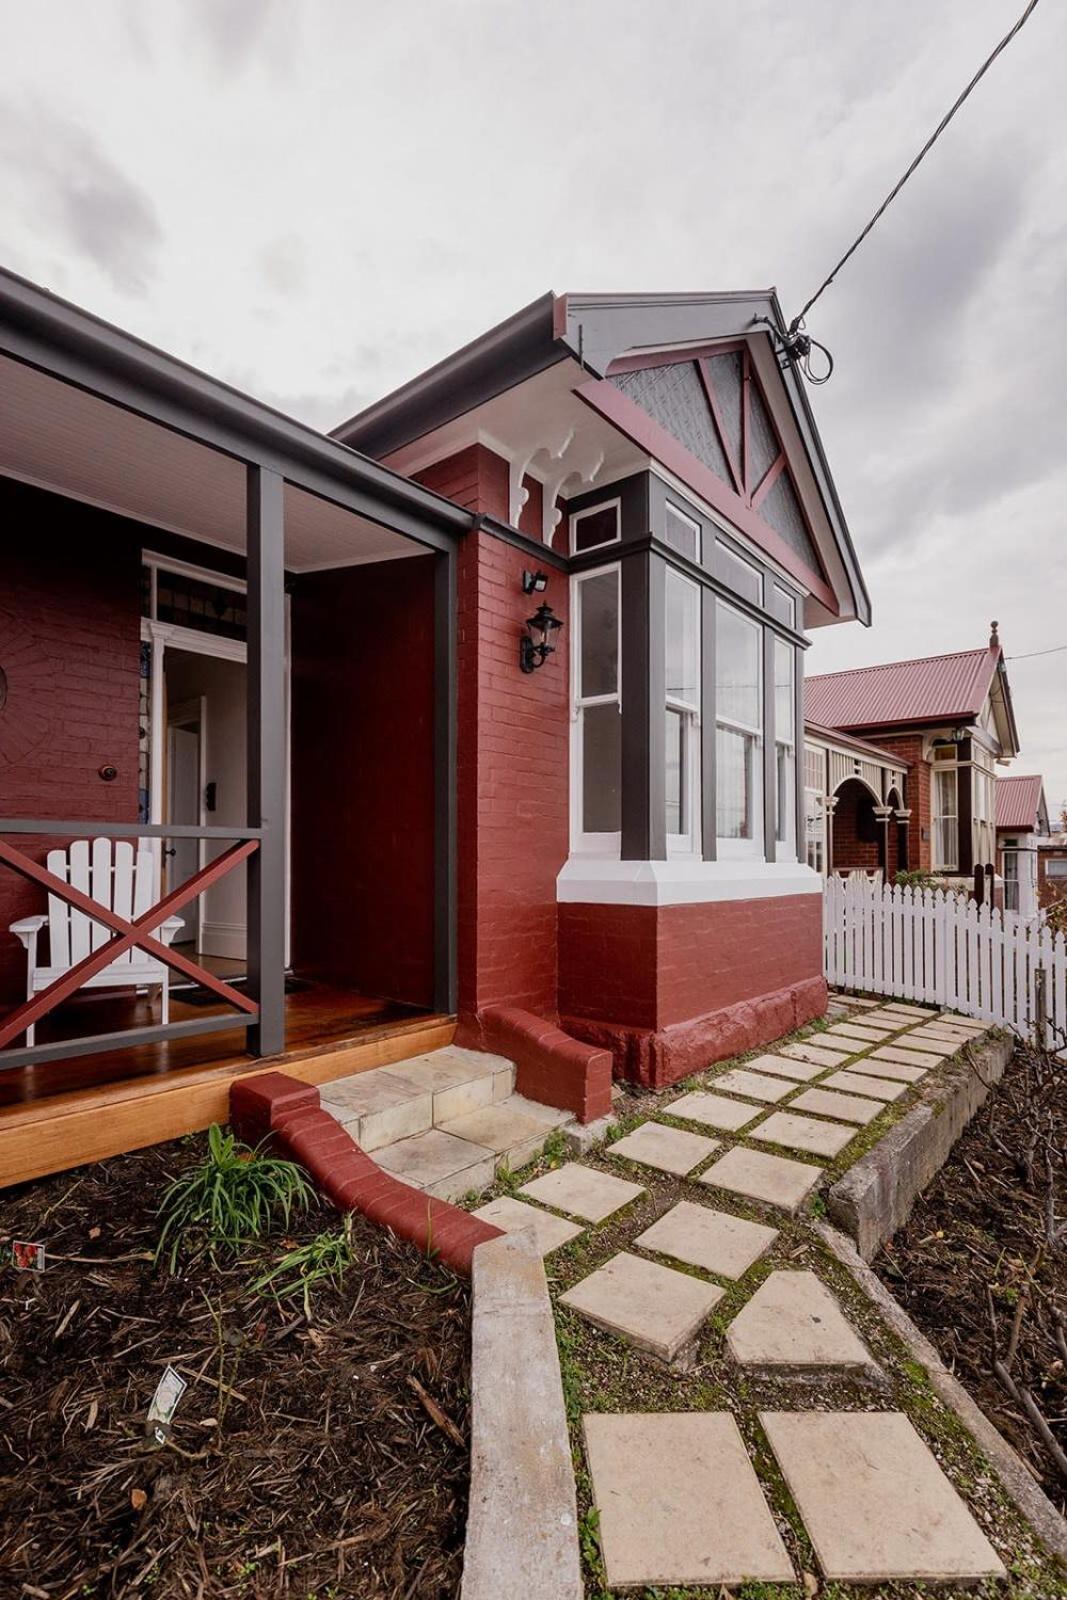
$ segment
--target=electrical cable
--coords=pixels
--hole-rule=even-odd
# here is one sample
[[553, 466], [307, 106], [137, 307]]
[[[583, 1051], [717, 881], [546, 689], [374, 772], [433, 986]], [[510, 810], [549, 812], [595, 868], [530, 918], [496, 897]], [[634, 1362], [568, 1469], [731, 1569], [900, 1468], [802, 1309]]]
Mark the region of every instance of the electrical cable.
[[1035, 652], [1024, 653], [1018, 655], [1006, 656], [1005, 659], [1011, 661], [1032, 658], [1060, 652], [1067, 651], [1067, 644]]

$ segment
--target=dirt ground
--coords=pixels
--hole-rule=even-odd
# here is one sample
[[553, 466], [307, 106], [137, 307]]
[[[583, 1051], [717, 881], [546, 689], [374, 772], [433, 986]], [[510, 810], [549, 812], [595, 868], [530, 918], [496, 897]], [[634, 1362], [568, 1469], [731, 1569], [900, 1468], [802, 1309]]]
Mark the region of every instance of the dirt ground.
[[1023, 1456], [1051, 1499], [1063, 1510], [1067, 1502], [1067, 1067], [1026, 1049], [1018, 1049], [1001, 1082], [955, 1147], [950, 1159], [917, 1204], [908, 1223], [874, 1261], [876, 1270], [999, 1428]]
[[[443, 1600], [457, 1592], [466, 1511], [470, 1285], [379, 1229], [354, 1218], [354, 1260], [339, 1286], [315, 1285], [307, 1317], [301, 1295], [281, 1298], [249, 1286], [290, 1247], [339, 1226], [335, 1212], [317, 1206], [276, 1237], [213, 1265], [206, 1259], [173, 1277], [152, 1266], [158, 1200], [167, 1181], [202, 1156], [205, 1141], [197, 1137], [0, 1193], [0, 1259], [10, 1259], [10, 1240], [44, 1240], [48, 1255], [44, 1273], [0, 1267], [0, 1596], [45, 1600], [141, 1595], [156, 1597], [297, 1597], [301, 1600]], [[167, 1442], [160, 1446], [146, 1435], [146, 1413], [168, 1363], [188, 1380]]]

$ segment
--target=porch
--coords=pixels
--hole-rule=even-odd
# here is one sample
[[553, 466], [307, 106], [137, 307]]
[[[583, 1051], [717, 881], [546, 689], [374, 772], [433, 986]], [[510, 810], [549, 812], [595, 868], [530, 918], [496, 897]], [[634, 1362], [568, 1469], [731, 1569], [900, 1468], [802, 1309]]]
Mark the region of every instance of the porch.
[[[41, 1126], [92, 1111], [100, 1124], [81, 1157], [132, 1147], [115, 1141], [120, 1123], [135, 1144], [150, 1104], [156, 1139], [205, 1125], [225, 1104], [219, 1085], [262, 1060], [297, 1062], [315, 1082], [448, 1043], [455, 1004], [454, 812], [456, 543], [472, 519], [458, 507], [11, 275], [0, 273], [0, 502], [8, 535], [0, 625], [0, 1184], [31, 1175], [7, 1136]], [[6, 930], [30, 922], [41, 948]]]
[[864, 741], [807, 721], [805, 745], [805, 824], [808, 864], [827, 877], [856, 875], [891, 884], [899, 871], [908, 869], [911, 808], [905, 803], [908, 764], [900, 756]]

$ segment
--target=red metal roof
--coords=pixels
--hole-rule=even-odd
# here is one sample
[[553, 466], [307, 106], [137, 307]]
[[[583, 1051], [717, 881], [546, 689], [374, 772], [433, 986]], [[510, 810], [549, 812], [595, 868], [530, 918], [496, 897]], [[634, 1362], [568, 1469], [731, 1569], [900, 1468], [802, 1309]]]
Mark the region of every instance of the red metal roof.
[[995, 789], [997, 829], [1033, 830], [1038, 815], [1043, 787], [1042, 776], [1020, 775], [997, 777]]
[[831, 728], [854, 729], [973, 719], [981, 713], [1000, 657], [1000, 650], [981, 649], [808, 677], [805, 682], [805, 717]]
[[843, 732], [839, 729], [826, 727], [805, 717], [805, 729], [813, 736], [869, 755], [881, 762], [896, 769], [909, 769], [913, 765], [898, 752], [890, 752], [868, 741]]

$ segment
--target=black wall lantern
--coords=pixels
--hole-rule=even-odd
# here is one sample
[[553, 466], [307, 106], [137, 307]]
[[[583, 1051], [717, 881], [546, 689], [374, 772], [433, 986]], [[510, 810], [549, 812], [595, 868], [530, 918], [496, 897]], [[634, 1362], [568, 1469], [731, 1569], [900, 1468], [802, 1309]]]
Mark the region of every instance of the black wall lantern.
[[548, 603], [543, 601], [534, 615], [526, 620], [527, 633], [520, 638], [520, 666], [523, 673], [531, 673], [541, 667], [556, 647], [551, 641], [554, 635], [564, 624], [556, 617]]

